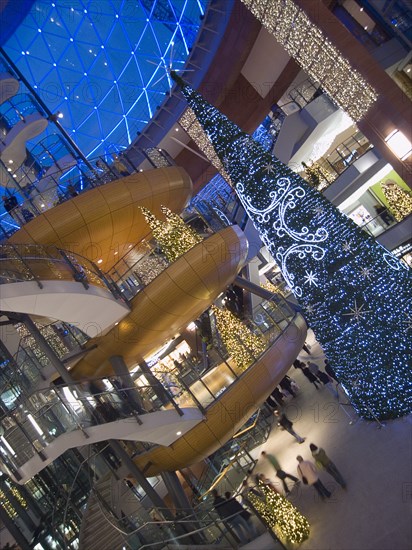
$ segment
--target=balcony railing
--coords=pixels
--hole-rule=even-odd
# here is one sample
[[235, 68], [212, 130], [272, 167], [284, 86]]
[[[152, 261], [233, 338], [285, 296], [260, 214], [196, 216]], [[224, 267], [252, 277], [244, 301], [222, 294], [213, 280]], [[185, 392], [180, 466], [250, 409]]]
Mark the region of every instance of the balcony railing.
[[31, 245], [14, 245], [2, 244], [0, 248], [0, 285], [28, 281], [35, 281], [41, 290], [42, 280], [79, 281], [86, 289], [91, 285], [107, 288], [116, 299], [121, 298], [121, 294], [115, 283], [106, 275], [91, 261], [77, 254], [63, 250], [53, 246]]
[[[38, 215], [66, 201], [83, 192], [136, 172], [137, 168], [127, 153], [123, 152], [119, 155], [113, 154], [111, 158], [101, 157], [90, 159], [87, 166], [83, 161], [73, 158], [71, 165], [60, 167], [58, 161], [50, 167], [50, 155], [47, 156], [48, 160], [46, 166], [41, 165], [42, 158], [34, 158], [37, 167], [36, 171], [23, 168], [12, 173], [12, 167], [3, 165], [4, 169], [10, 176], [10, 183], [9, 188], [16, 188], [16, 194], [8, 194], [6, 198], [15, 197], [17, 204], [13, 207], [7, 205], [10, 201], [4, 201], [5, 214], [0, 215], [0, 229], [5, 237], [9, 237], [22, 226]], [[162, 149], [157, 149], [157, 155], [163, 159], [157, 164], [155, 159], [144, 152], [153, 167], [167, 166], [174, 165], [172, 160]]]
[[262, 354], [266, 352], [281, 335], [291, 322], [295, 314], [284, 298], [278, 295], [274, 295], [271, 301], [264, 301], [255, 308], [250, 316], [244, 320], [251, 331], [262, 338], [265, 344], [263, 351], [257, 355], [240, 336], [236, 336], [240, 347], [248, 352], [249, 364], [239, 369], [232, 357], [230, 357], [219, 334], [214, 331], [213, 343], [208, 345], [206, 361], [196, 360], [189, 357], [181, 358], [174, 369], [164, 370], [161, 363], [153, 367], [155, 374], [164, 386], [168, 388], [180, 406], [186, 406], [186, 400], [195, 401], [201, 410], [205, 410], [237, 380], [242, 376], [243, 372], [258, 360]]
[[[141, 415], [171, 407], [182, 413], [178, 405], [169, 392], [163, 388], [161, 402], [156, 393], [156, 388], [147, 384], [138, 386], [128, 387], [117, 378], [104, 378], [104, 383], [111, 386], [110, 390], [98, 388], [96, 392], [96, 380], [93, 387], [88, 384], [75, 384], [44, 390], [21, 396], [21, 404], [1, 419], [2, 433], [0, 447], [3, 461], [12, 474], [18, 476], [17, 470], [37, 454], [44, 460], [43, 450], [61, 435], [78, 430], [85, 432], [85, 443], [87, 439], [87, 428], [121, 419], [134, 418], [138, 424], [142, 424]], [[196, 406], [192, 400], [189, 406]]]

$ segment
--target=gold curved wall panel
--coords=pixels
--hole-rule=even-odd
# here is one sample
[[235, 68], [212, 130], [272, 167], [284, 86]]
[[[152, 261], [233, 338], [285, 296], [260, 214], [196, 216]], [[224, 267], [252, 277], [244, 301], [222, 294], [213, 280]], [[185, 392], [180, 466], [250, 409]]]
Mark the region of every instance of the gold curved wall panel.
[[214, 452], [229, 440], [261, 405], [273, 389], [285, 375], [304, 344], [307, 331], [307, 326], [302, 316], [297, 314], [292, 322], [270, 349], [235, 382], [207, 409], [205, 419], [168, 447], [160, 446], [138, 457], [135, 461], [138, 467], [144, 471], [146, 476], [156, 475], [163, 471], [174, 471], [188, 466], [202, 460]]
[[103, 336], [89, 340], [88, 347], [93, 348], [70, 372], [76, 380], [86, 379], [96, 376], [104, 376], [113, 373], [109, 360], [112, 355], [122, 355], [127, 365], [131, 366], [153, 351], [207, 309], [225, 287], [231, 283], [245, 262], [247, 256], [248, 242], [242, 231], [236, 226], [230, 226], [213, 235], [190, 250], [159, 275], [130, 302], [131, 313], [109, 332]]
[[109, 270], [127, 251], [130, 244], [134, 246], [149, 233], [148, 226], [138, 206], [145, 206], [157, 216], [161, 215], [160, 206], [165, 205], [173, 211], [180, 213], [191, 196], [192, 186], [190, 178], [184, 169], [174, 166], [137, 173], [89, 190], [41, 214], [25, 225], [10, 238], [8, 242], [14, 244], [26, 244], [31, 243], [56, 246], [82, 255], [93, 261], [104, 260], [98, 266], [104, 271]]

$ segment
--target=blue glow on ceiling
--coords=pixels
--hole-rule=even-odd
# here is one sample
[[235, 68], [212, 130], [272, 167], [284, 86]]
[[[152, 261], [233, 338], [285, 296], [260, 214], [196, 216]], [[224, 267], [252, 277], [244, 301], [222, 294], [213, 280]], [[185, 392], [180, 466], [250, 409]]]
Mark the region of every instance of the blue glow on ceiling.
[[127, 147], [148, 122], [169, 91], [169, 80], [163, 75], [172, 58], [174, 69], [183, 68], [191, 47], [195, 41], [208, 0], [54, 0], [37, 0], [26, 18], [3, 48], [52, 111], [63, 113], [61, 123], [86, 156], [95, 156]]

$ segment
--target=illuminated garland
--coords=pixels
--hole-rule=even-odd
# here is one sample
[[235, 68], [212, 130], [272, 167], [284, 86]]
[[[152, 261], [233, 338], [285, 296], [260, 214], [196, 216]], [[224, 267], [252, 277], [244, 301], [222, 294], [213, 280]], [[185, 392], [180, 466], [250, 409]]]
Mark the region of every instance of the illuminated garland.
[[204, 133], [235, 184], [235, 189], [245, 209], [269, 251], [276, 260], [288, 285], [299, 300], [310, 325], [356, 410], [365, 418], [392, 418], [408, 414], [412, 409], [412, 370], [410, 366], [410, 350], [412, 346], [412, 332], [405, 320], [412, 316], [412, 272], [394, 256], [363, 231], [299, 176], [262, 148], [172, 72], [172, 77], [178, 82], [186, 99], [204, 129]]
[[263, 352], [267, 347], [264, 339], [260, 336], [252, 332], [242, 321], [237, 318], [227, 309], [221, 309], [213, 305], [211, 308], [216, 320], [216, 326], [229, 355], [230, 355], [238, 368], [244, 370], [254, 362]]
[[292, 0], [242, 0], [243, 3], [284, 48], [287, 52], [313, 80], [317, 81], [333, 101], [346, 112], [356, 122], [363, 117], [377, 97], [377, 93], [323, 33]]
[[170, 262], [174, 261], [204, 239], [192, 229], [186, 225], [179, 215], [172, 212], [167, 208], [162, 205], [161, 209], [166, 219], [164, 222], [158, 219], [146, 207], [140, 207], [152, 231], [153, 236], [167, 258]]

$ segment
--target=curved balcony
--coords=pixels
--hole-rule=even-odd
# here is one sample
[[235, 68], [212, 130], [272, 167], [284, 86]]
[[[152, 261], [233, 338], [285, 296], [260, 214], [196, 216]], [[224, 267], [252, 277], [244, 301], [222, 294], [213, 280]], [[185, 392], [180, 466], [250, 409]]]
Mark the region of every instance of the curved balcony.
[[[103, 260], [98, 265], [104, 270], [110, 269], [123, 254], [148, 234], [147, 225], [139, 207], [143, 205], [157, 216], [161, 215], [160, 206], [166, 204], [173, 211], [180, 212], [190, 196], [192, 188], [190, 178], [182, 168], [168, 167], [133, 174], [93, 188], [47, 210], [48, 205], [44, 202], [45, 211], [36, 217], [31, 213], [31, 219], [9, 238], [8, 242], [13, 244], [30, 243], [56, 246], [63, 249], [69, 249], [93, 261]], [[25, 201], [19, 208], [15, 215], [25, 216], [23, 210], [30, 212], [33, 207], [29, 201]], [[14, 220], [21, 224], [22, 220]]]
[[168, 447], [164, 446], [155, 447], [136, 458], [135, 463], [149, 476], [156, 475], [163, 471], [172, 471], [181, 469], [204, 459], [214, 452], [230, 439], [262, 404], [273, 389], [285, 375], [302, 348], [307, 332], [307, 326], [302, 316], [291, 311], [283, 300], [279, 298], [283, 305], [276, 308], [276, 321], [266, 308], [263, 314], [266, 327], [266, 348], [244, 372], [238, 369], [229, 358], [193, 381], [190, 385], [185, 385], [183, 395], [174, 398], [183, 407], [187, 399], [195, 400], [204, 412], [205, 419]]
[[2, 451], [3, 469], [18, 483], [23, 484], [69, 449], [115, 439], [147, 442], [151, 444], [171, 445], [178, 437], [177, 432], [185, 433], [203, 419], [203, 413], [192, 404], [184, 408], [178, 407], [173, 398], [169, 396], [171, 410], [150, 398], [151, 386], [127, 388], [114, 379], [111, 390], [92, 395], [86, 387], [80, 385], [66, 386], [41, 391], [24, 396], [24, 407], [18, 406], [1, 420], [2, 433], [0, 446]]
[[0, 245], [0, 309], [4, 311], [24, 313], [56, 319], [77, 325], [86, 333], [96, 334], [96, 311], [99, 311], [99, 319], [100, 330], [105, 330], [124, 317], [130, 310], [113, 282], [107, 277], [91, 262], [74, 254], [52, 247], [46, 247], [35, 245]]
[[178, 259], [161, 273], [137, 294], [130, 302], [131, 313], [104, 336], [92, 339], [86, 348], [92, 350], [71, 369], [71, 375], [77, 380], [112, 374], [109, 357], [120, 354], [130, 366], [140, 361], [192, 320], [196, 318], [211, 305], [222, 290], [231, 283], [244, 264], [247, 255], [248, 245], [246, 238], [237, 226], [230, 226], [211, 236], [195, 246]]

